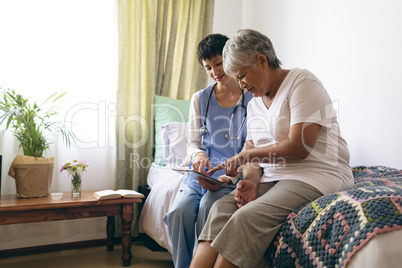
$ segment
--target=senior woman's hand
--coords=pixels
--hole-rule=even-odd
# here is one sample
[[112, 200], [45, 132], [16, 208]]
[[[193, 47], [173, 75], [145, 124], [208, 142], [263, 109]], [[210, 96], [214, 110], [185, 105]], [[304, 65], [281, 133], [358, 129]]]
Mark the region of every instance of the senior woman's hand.
[[256, 199], [257, 198], [258, 190], [258, 181], [257, 183], [251, 180], [240, 180], [237, 185], [237, 190], [234, 197], [234, 200], [239, 208]]
[[237, 175], [238, 174], [237, 169], [246, 162], [246, 152], [242, 152], [228, 159], [224, 162], [214, 168], [207, 171], [207, 173], [211, 174], [218, 170], [225, 169], [225, 174], [232, 177]]

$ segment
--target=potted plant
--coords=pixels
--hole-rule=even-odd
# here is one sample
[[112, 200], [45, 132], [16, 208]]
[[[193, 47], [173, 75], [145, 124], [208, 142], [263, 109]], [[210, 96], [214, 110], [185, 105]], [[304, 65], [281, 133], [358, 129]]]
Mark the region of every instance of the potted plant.
[[61, 135], [67, 147], [70, 147], [72, 141], [75, 143], [75, 134], [67, 128], [64, 121], [54, 121], [58, 113], [54, 105], [44, 110], [44, 105], [50, 102], [54, 103], [66, 93], [58, 95], [54, 93], [41, 104], [37, 106], [36, 101], [32, 104], [20, 94], [8, 89], [9, 90], [2, 90], [2, 98], [0, 98], [0, 125], [6, 122], [6, 129], [12, 129], [13, 134], [20, 143], [20, 148], [23, 149], [24, 155], [17, 155], [14, 160], [10, 168], [9, 175], [16, 180], [17, 196], [22, 197], [36, 197], [48, 195], [52, 178], [54, 163], [54, 157], [43, 158], [43, 154], [49, 147], [51, 143], [47, 135]]

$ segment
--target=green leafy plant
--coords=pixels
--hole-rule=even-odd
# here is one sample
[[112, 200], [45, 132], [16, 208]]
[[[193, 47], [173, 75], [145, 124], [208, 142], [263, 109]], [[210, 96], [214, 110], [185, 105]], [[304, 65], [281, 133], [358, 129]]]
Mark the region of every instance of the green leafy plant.
[[68, 129], [67, 128], [64, 121], [52, 121], [58, 114], [57, 109], [53, 106], [45, 110], [41, 108], [45, 105], [43, 104], [50, 102], [54, 103], [67, 93], [58, 95], [55, 93], [45, 100], [40, 106], [35, 103], [31, 104], [21, 95], [12, 90], [6, 89], [8, 90], [2, 90], [2, 97], [0, 100], [0, 126], [6, 120], [6, 129], [12, 128], [13, 134], [19, 142], [26, 156], [43, 157], [43, 152], [48, 149], [51, 143], [46, 138], [46, 134], [61, 135], [67, 147], [71, 147], [71, 142], [75, 142], [76, 137], [73, 132]]

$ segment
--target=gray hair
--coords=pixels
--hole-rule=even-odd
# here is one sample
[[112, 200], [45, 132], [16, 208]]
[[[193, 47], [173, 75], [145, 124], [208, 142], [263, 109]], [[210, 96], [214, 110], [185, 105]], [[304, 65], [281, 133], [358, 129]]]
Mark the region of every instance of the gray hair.
[[234, 36], [227, 41], [223, 51], [223, 67], [226, 74], [233, 76], [234, 71], [246, 67], [255, 65], [257, 62], [257, 55], [261, 54], [265, 56], [268, 62], [268, 66], [274, 69], [280, 68], [281, 62], [277, 57], [271, 41], [267, 36], [257, 31], [249, 29], [243, 29], [238, 31]]

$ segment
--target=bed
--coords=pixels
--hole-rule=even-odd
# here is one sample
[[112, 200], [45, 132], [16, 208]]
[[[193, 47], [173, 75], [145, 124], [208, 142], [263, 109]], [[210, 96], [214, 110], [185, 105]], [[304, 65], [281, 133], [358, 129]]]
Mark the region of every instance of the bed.
[[[361, 166], [353, 168], [355, 183], [353, 189], [324, 196], [307, 205], [292, 212], [288, 217], [267, 252], [270, 256], [272, 267], [399, 267], [402, 262], [401, 250], [402, 242], [402, 171], [382, 166]], [[169, 167], [162, 167], [152, 163], [148, 178], [148, 184], [152, 189], [144, 205], [140, 219], [140, 232], [145, 233], [163, 247], [171, 252], [171, 246], [167, 232], [167, 228], [162, 219], [172, 206], [183, 176]]]
[[[401, 265], [402, 227], [402, 171], [382, 166], [376, 166], [370, 167], [362, 166], [353, 168], [353, 173], [355, 180], [354, 187], [350, 190], [336, 193], [322, 197], [301, 208], [292, 212], [287, 218], [276, 239], [269, 250], [274, 267], [349, 267], [349, 263], [354, 267], [397, 267]], [[361, 262], [353, 262], [358, 256], [358, 252], [366, 253], [361, 261], [367, 261], [367, 264], [363, 266]], [[378, 244], [372, 251], [361, 251], [372, 242]], [[377, 236], [388, 233], [388, 239], [376, 240]], [[377, 259], [375, 263], [369, 259], [373, 256]]]
[[[353, 168], [355, 183], [351, 190], [324, 196], [292, 212], [285, 221], [276, 238], [267, 250], [267, 254], [271, 262], [269, 267], [346, 267], [350, 268], [371, 267], [399, 267], [402, 262], [402, 170], [381, 166], [361, 166]], [[146, 181], [151, 189], [140, 214], [139, 232], [146, 234], [162, 247], [171, 252], [171, 246], [163, 216], [171, 209], [184, 175], [172, 170], [172, 167], [178, 166], [185, 157], [186, 127], [186, 122], [170, 122], [168, 117], [163, 120], [154, 120], [159, 122], [156, 129], [160, 129], [160, 143], [159, 160], [152, 164]], [[167, 111], [158, 111], [165, 115]]]

